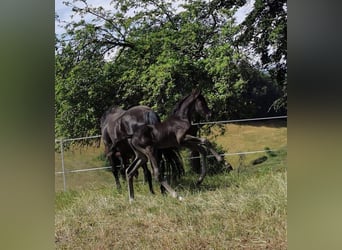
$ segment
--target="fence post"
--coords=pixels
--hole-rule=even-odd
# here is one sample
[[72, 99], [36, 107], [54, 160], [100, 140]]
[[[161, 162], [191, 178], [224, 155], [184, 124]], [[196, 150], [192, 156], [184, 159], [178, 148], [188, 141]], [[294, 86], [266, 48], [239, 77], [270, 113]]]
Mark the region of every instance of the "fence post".
[[62, 166], [63, 182], [63, 190], [66, 191], [66, 178], [65, 174], [64, 161], [64, 148], [63, 146], [64, 142], [62, 138], [60, 142], [61, 144], [61, 160]]

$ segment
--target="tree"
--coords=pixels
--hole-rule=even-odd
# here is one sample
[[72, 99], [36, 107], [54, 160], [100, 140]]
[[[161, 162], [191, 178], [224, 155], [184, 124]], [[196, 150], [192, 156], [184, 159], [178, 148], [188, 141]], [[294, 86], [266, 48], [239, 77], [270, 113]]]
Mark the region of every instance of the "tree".
[[259, 57], [261, 62], [261, 69], [269, 74], [271, 79], [277, 84], [282, 93], [280, 97], [273, 103], [273, 107], [277, 110], [282, 110], [283, 112], [287, 110], [287, 0], [282, 0], [278, 1], [272, 0], [255, 0], [254, 8], [251, 12], [241, 24], [240, 27], [239, 37], [237, 40], [237, 45], [248, 49], [253, 57]]
[[75, 49], [72, 44], [66, 44], [60, 47], [60, 51], [56, 52], [55, 69], [56, 73], [55, 82], [55, 117], [56, 121], [55, 130], [56, 137], [78, 137], [82, 135], [91, 135], [98, 134], [99, 130], [99, 118], [102, 114], [103, 108], [110, 103], [112, 98], [110, 94], [111, 90], [114, 87], [109, 80], [112, 74], [110, 70], [107, 66], [102, 56], [98, 51], [95, 46], [83, 46], [84, 42], [91, 37], [91, 32], [88, 28], [86, 31], [78, 31], [76, 37], [80, 42], [73, 42], [77, 45]]
[[[197, 0], [184, 3], [181, 11], [176, 11], [170, 2], [159, 0], [142, 0], [138, 1], [124, 0], [111, 2], [113, 7], [110, 11], [100, 7], [92, 7], [84, 0], [75, 0], [66, 4], [73, 7], [74, 12], [80, 19], [70, 22], [66, 27], [66, 32], [56, 42], [56, 136], [74, 137], [99, 133], [99, 120], [104, 110], [114, 103], [125, 108], [136, 105], [143, 104], [150, 106], [164, 118], [170, 113], [176, 102], [195, 87], [201, 88], [216, 116], [211, 119], [223, 119], [249, 117], [266, 113], [274, 101], [280, 98], [279, 86], [280, 80], [276, 82], [273, 64], [265, 60], [262, 69], [256, 67], [245, 53], [246, 48], [251, 47], [256, 55], [260, 51], [250, 45], [250, 36], [243, 37], [240, 30], [244, 28], [235, 24], [233, 16], [237, 8], [246, 1], [205, 1]], [[109, 51], [112, 59], [107, 59]], [[277, 57], [272, 57], [274, 63]]]

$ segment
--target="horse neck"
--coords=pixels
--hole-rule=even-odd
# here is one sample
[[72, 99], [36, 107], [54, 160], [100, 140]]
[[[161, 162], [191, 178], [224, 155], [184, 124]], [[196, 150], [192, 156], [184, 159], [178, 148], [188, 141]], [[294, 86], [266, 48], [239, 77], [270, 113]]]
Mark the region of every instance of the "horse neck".
[[179, 108], [179, 109], [174, 112], [174, 116], [183, 120], [188, 120], [190, 123], [192, 116], [192, 114], [194, 109], [195, 101], [197, 99], [192, 99], [190, 95], [188, 98], [183, 101]]

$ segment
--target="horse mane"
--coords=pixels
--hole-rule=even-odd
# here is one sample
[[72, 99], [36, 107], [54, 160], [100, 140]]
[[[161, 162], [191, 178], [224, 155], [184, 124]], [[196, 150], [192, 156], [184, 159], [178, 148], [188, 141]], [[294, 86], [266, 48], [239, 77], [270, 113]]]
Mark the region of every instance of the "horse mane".
[[172, 114], [174, 114], [179, 110], [183, 103], [187, 98], [190, 98], [188, 97], [192, 94], [190, 94], [186, 96], [175, 105], [173, 109]]
[[172, 114], [175, 114], [180, 108], [186, 99], [187, 100], [190, 96], [200, 94], [200, 91], [196, 89], [193, 89], [191, 93], [186, 96], [175, 105], [173, 110]]
[[112, 105], [106, 112], [108, 113], [106, 114], [112, 113], [116, 113], [118, 111], [122, 111], [123, 110], [120, 106], [116, 105]]
[[123, 110], [120, 106], [116, 105], [113, 105], [109, 107], [103, 114], [100, 119], [101, 128], [103, 126], [104, 122], [105, 122], [108, 115], [111, 114], [115, 113], [119, 111], [123, 111]]

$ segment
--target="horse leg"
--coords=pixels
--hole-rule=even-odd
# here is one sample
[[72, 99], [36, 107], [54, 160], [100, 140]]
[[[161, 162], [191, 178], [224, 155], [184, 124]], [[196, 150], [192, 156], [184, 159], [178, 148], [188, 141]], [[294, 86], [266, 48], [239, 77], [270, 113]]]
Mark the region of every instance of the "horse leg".
[[202, 144], [206, 146], [206, 148], [210, 149], [209, 150], [215, 157], [218, 162], [222, 162], [223, 160], [222, 156], [217, 153], [214, 149], [212, 145], [209, 140], [205, 139], [206, 138], [201, 138], [202, 142]]
[[223, 160], [222, 156], [217, 153], [214, 149], [211, 143], [210, 143], [207, 139], [205, 144], [206, 146], [209, 150], [215, 157], [218, 162], [222, 162]]
[[142, 159], [140, 158], [136, 158], [132, 163], [126, 170], [126, 176], [128, 184], [129, 202], [131, 203], [134, 199], [134, 194], [133, 179], [134, 173], [137, 168], [142, 164]]
[[[159, 178], [164, 179], [166, 175], [168, 178], [170, 175], [170, 174], [166, 166], [166, 160], [165, 162], [162, 156], [162, 151], [160, 150], [159, 149], [157, 153], [156, 153], [158, 165], [159, 167], [159, 174], [161, 177]], [[160, 184], [160, 192], [163, 194], [167, 193], [166, 192], [166, 190], [163, 185]]]
[[206, 175], [207, 163], [207, 152], [205, 148], [200, 146], [198, 148], [199, 153], [200, 151], [201, 157], [201, 162], [202, 160], [201, 167], [201, 173], [199, 178], [196, 184], [198, 186], [202, 183]]
[[207, 151], [206, 148], [193, 142], [194, 141], [188, 141], [181, 144], [191, 150], [194, 150], [199, 152], [201, 156], [201, 171], [200, 176], [196, 184], [198, 186], [202, 183], [206, 175], [207, 163], [207, 158], [206, 160], [207, 155]]
[[[160, 171], [161, 169], [160, 174], [161, 178], [164, 179], [166, 175], [168, 181], [170, 182], [170, 174], [169, 167], [167, 166], [165, 161], [161, 160], [159, 161]], [[163, 185], [160, 185], [160, 190], [162, 194], [165, 194], [166, 190]]]
[[214, 149], [211, 143], [205, 138], [201, 138], [189, 135], [186, 135], [183, 140], [182, 142], [187, 142], [193, 144], [203, 145], [207, 147], [213, 155], [214, 155], [218, 162], [222, 162], [223, 159], [222, 158]]
[[110, 143], [106, 140], [104, 140], [104, 144], [105, 148], [104, 149], [105, 157], [107, 157], [109, 161], [111, 167], [111, 171], [114, 177], [116, 185], [118, 190], [122, 189], [121, 188], [119, 177], [119, 173], [117, 167], [117, 162], [116, 153], [113, 149], [114, 145]]
[[122, 189], [121, 188], [120, 179], [119, 181], [119, 176], [116, 166], [112, 166], [112, 172], [115, 179], [116, 185], [118, 190]]
[[195, 146], [195, 147], [198, 152], [200, 153], [201, 159], [201, 172], [198, 180], [196, 184], [198, 186], [202, 183], [206, 175], [207, 171], [206, 172], [207, 166], [207, 151], [205, 147], [198, 145]]
[[167, 182], [162, 176], [160, 173], [158, 163], [154, 153], [153, 153], [154, 151], [152, 147], [147, 147], [145, 151], [146, 154], [150, 161], [154, 171], [154, 176], [156, 180], [160, 182], [163, 187], [168, 191], [173, 198], [179, 198], [179, 200], [182, 200], [184, 198], [178, 196], [175, 190], [173, 190], [169, 184]]
[[[135, 156], [135, 158], [128, 168], [126, 170], [126, 174], [128, 185], [129, 196], [129, 200], [131, 203], [134, 199], [134, 198], [133, 177], [139, 167], [139, 166], [144, 165], [146, 166], [146, 170], [147, 168], [146, 164], [147, 160], [146, 156], [137, 149], [132, 142], [132, 138], [128, 139], [128, 142], [134, 152]], [[145, 171], [145, 166], [144, 168], [144, 173]], [[152, 183], [151, 181], [151, 185], [152, 187]]]
[[142, 165], [144, 173], [144, 177], [145, 179], [148, 183], [150, 192], [153, 194], [155, 194], [154, 189], [153, 191], [152, 179], [152, 175], [148, 168], [147, 169], [147, 165], [146, 163]]
[[125, 163], [122, 156], [119, 158], [120, 162], [120, 173], [123, 179], [126, 179], [126, 161]]
[[192, 147], [193, 147], [197, 148], [201, 155], [202, 160], [201, 169], [201, 174], [197, 182], [197, 185], [200, 185], [204, 178], [206, 174], [206, 159], [203, 157], [207, 155], [206, 148], [210, 150], [210, 152], [214, 155], [218, 162], [222, 162], [223, 158], [215, 151], [212, 145], [207, 139], [203, 138], [199, 138], [194, 136], [188, 135], [186, 135], [183, 139], [182, 144]]
[[119, 175], [118, 170], [116, 166], [114, 156], [115, 158], [114, 154], [112, 154], [109, 156], [109, 160], [110, 162], [111, 168], [116, 184], [118, 190], [122, 189], [121, 188], [119, 177]]

